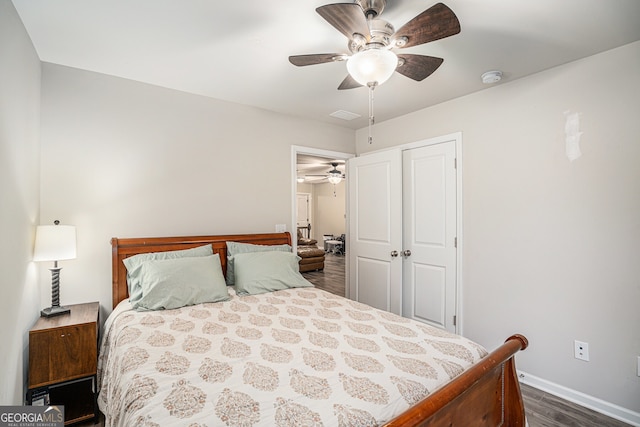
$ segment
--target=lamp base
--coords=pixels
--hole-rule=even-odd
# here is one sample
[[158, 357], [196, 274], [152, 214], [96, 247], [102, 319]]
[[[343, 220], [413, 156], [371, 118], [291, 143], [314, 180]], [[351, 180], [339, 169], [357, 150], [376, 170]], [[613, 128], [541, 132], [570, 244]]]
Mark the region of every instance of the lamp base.
[[70, 313], [70, 309], [66, 307], [60, 306], [56, 306], [58, 307], [49, 307], [42, 310], [41, 311], [41, 317], [52, 317], [56, 316]]

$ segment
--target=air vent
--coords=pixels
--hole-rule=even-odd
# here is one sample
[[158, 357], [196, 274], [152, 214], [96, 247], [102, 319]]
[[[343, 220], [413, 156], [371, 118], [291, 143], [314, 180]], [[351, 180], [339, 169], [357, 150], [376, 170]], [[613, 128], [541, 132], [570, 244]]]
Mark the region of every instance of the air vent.
[[348, 121], [361, 117], [359, 114], [354, 113], [342, 110], [338, 110], [330, 114], [331, 117], [333, 117]]

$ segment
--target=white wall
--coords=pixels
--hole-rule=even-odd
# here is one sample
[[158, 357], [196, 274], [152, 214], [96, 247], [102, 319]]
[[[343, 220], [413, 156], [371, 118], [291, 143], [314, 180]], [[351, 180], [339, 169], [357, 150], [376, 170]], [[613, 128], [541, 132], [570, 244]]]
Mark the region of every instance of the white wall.
[[297, 183], [297, 192], [300, 193], [306, 193], [311, 194], [313, 190], [313, 184], [302, 182], [304, 183]]
[[110, 238], [262, 232], [274, 232], [276, 224], [292, 224], [291, 146], [304, 139], [306, 146], [345, 152], [354, 152], [355, 131], [239, 105], [95, 73], [44, 63], [43, 68], [42, 95], [42, 115], [41, 220], [46, 223], [57, 219], [77, 226], [78, 242], [78, 258], [62, 262], [61, 303], [100, 301], [104, 314], [111, 309], [111, 255]]
[[314, 200], [315, 204], [316, 232], [314, 235], [321, 246], [323, 241], [322, 236], [326, 234], [331, 234], [338, 236], [345, 234], [346, 226], [346, 207], [345, 180], [342, 180], [339, 184], [335, 185], [329, 183], [315, 184]]
[[318, 246], [323, 247], [323, 234], [332, 234], [338, 236], [345, 233], [346, 225], [346, 204], [345, 181], [343, 180], [335, 186], [335, 196], [334, 193], [334, 185], [329, 183], [320, 183], [316, 184], [304, 183], [297, 184], [297, 193], [307, 193], [311, 195], [312, 222], [311, 238], [318, 240]]
[[[465, 335], [493, 349], [512, 333], [524, 333], [530, 341], [530, 348], [517, 357], [518, 368], [538, 377], [640, 413], [640, 377], [635, 375], [640, 348], [640, 262], [638, 247], [640, 235], [640, 42], [635, 43], [518, 80], [373, 126], [374, 144], [367, 145], [367, 128], [356, 132], [356, 146], [358, 154], [455, 132], [463, 131], [463, 226], [464, 230], [463, 307], [463, 328]], [[582, 114], [582, 157], [571, 163], [564, 154], [564, 112], [569, 110]], [[590, 363], [573, 359], [574, 339], [590, 343]]]
[[[25, 396], [23, 388], [27, 365], [28, 330], [32, 327], [39, 315], [40, 305], [40, 289], [38, 285], [36, 265], [32, 262], [33, 241], [39, 206], [39, 128], [40, 106], [40, 61], [12, 3], [8, 0], [0, 0], [0, 235], [3, 241], [0, 247], [1, 294], [0, 303], [0, 393], [0, 405], [21, 405]], [[47, 289], [49, 302], [46, 306], [50, 305], [50, 281]]]

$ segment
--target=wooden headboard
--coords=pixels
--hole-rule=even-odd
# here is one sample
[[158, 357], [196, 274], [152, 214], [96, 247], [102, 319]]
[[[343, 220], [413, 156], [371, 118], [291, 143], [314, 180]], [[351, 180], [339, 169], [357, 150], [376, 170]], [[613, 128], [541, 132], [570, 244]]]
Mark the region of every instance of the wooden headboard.
[[122, 261], [126, 258], [137, 254], [153, 252], [171, 251], [191, 248], [204, 245], [211, 244], [214, 252], [219, 254], [223, 270], [226, 276], [227, 257], [226, 248], [226, 241], [266, 245], [292, 244], [290, 232], [278, 233], [248, 234], [210, 236], [166, 237], [142, 238], [111, 238], [112, 252], [112, 305], [113, 309], [121, 301], [128, 298], [127, 271]]

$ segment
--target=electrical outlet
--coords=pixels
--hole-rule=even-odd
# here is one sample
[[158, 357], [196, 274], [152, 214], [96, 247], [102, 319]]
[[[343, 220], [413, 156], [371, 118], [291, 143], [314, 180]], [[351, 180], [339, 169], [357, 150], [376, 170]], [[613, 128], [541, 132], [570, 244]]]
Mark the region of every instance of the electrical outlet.
[[589, 361], [589, 346], [587, 342], [583, 342], [576, 340], [574, 342], [574, 357], [577, 359], [585, 361]]
[[275, 230], [277, 233], [281, 233], [286, 231], [286, 224], [276, 224], [275, 226]]

